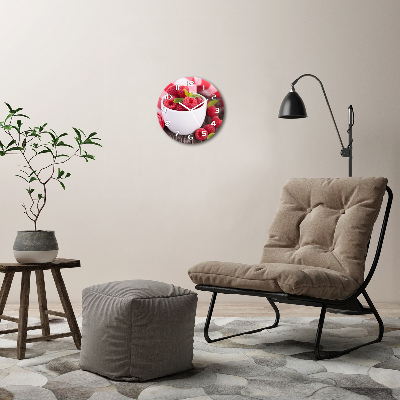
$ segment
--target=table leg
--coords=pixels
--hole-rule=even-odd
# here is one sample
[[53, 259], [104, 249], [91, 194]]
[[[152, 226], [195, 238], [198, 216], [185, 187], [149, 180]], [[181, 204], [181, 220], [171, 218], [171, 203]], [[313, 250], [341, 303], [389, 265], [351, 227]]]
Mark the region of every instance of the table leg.
[[[5, 275], [0, 292], [0, 315], [2, 315], [4, 311], [11, 285], [13, 280], [14, 274], [14, 272], [6, 272]], [[0, 320], [1, 322], [1, 317]]]
[[70, 329], [73, 334], [73, 338], [77, 349], [81, 349], [81, 334], [70, 301], [61, 273], [60, 268], [52, 268], [51, 270], [58, 293], [69, 325]]
[[30, 284], [30, 279], [31, 271], [27, 270], [22, 272], [21, 284], [20, 303], [19, 317], [18, 328], [17, 351], [17, 359], [24, 359], [26, 350], [27, 327], [28, 317], [29, 300]]
[[47, 308], [47, 302], [45, 284], [43, 270], [35, 270], [36, 277], [37, 291], [38, 297], [38, 301], [42, 331], [42, 336], [46, 336], [50, 335], [50, 330], [48, 314], [46, 314]]

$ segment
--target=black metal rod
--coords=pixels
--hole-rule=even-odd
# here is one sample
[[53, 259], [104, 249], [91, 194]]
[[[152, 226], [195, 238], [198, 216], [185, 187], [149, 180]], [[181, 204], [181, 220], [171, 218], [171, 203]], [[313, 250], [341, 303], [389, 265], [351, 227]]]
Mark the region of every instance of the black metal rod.
[[382, 320], [377, 310], [372, 302], [372, 301], [366, 291], [364, 289], [363, 294], [363, 295], [372, 311], [374, 315], [378, 322], [379, 328], [379, 334], [377, 339], [376, 342], [378, 342], [382, 340], [384, 331], [384, 325]]
[[267, 299], [270, 304], [274, 310], [276, 315], [275, 322], [270, 326], [265, 327], [254, 330], [244, 332], [227, 336], [221, 338], [211, 339], [208, 333], [215, 302], [217, 296], [217, 292], [213, 292], [205, 324], [204, 330], [204, 334], [205, 340], [209, 343], [211, 343], [227, 339], [234, 337], [260, 332], [264, 330], [269, 329], [275, 328], [279, 324], [280, 316], [279, 310], [273, 301], [268, 298]]
[[317, 331], [314, 349], [314, 353], [317, 360], [323, 359], [322, 358], [320, 354], [320, 343], [323, 329], [324, 321], [326, 313], [326, 303], [322, 304], [320, 316]]
[[326, 310], [326, 304], [322, 305], [320, 317], [318, 326], [316, 339], [314, 349], [314, 353], [317, 360], [328, 359], [336, 358], [349, 353], [355, 350], [368, 345], [382, 341], [384, 331], [384, 327], [383, 322], [378, 312], [365, 290], [362, 293], [372, 311], [377, 321], [379, 326], [379, 330], [378, 337], [375, 339], [366, 343], [361, 344], [342, 351], [330, 351], [324, 350], [325, 355], [321, 355], [320, 348], [320, 344], [325, 316]]
[[363, 283], [353, 296], [352, 295], [350, 299], [358, 296], [364, 291], [366, 287], [369, 283], [372, 278], [377, 266], [380, 256], [389, 217], [392, 203], [393, 199], [393, 193], [390, 187], [386, 185], [386, 191], [388, 195], [388, 199], [383, 220], [379, 237], [378, 243], [373, 262], [368, 274]]
[[329, 102], [323, 85], [320, 79], [314, 75], [310, 74], [304, 74], [302, 75], [294, 81], [291, 83], [292, 87], [302, 78], [307, 76], [312, 77], [317, 80], [320, 84], [328, 107], [334, 124], [342, 149], [344, 148], [343, 142], [340, 134]]
[[349, 151], [349, 177], [352, 177], [352, 141], [353, 143], [352, 134], [352, 127], [354, 123], [353, 116], [354, 118], [354, 114], [352, 105], [351, 104], [348, 108], [349, 114], [349, 127], [348, 131], [349, 137], [349, 143], [348, 147]]

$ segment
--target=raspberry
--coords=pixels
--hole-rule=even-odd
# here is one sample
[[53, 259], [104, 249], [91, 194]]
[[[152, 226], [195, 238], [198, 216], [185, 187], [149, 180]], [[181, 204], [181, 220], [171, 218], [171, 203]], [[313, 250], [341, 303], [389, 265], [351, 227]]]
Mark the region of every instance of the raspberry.
[[204, 101], [202, 97], [196, 97], [197, 103], [198, 105], [203, 103], [203, 101]]
[[178, 95], [176, 88], [176, 86], [174, 85], [171, 86], [166, 89], [166, 91], [167, 93], [175, 97], [179, 96]]
[[203, 129], [205, 129], [208, 133], [208, 134], [216, 132], [215, 131], [215, 127], [213, 125], [209, 124], [207, 125], [205, 125]]
[[164, 99], [164, 106], [168, 108], [173, 110], [176, 109], [176, 104], [173, 99]]
[[165, 124], [163, 119], [159, 113], [157, 113], [158, 118], [161, 128], [164, 129]]
[[197, 140], [202, 141], [206, 139], [207, 139], [208, 133], [205, 129], [197, 129], [195, 132], [195, 136]]
[[218, 113], [215, 106], [211, 106], [207, 108], [207, 115], [211, 117], [218, 116]]
[[[222, 121], [221, 119], [220, 119], [216, 116], [212, 118], [212, 120], [211, 124], [215, 126], [215, 128], [217, 128], [221, 125]], [[214, 123], [216, 124], [213, 124]]]
[[187, 111], [187, 107], [186, 109], [181, 103], [178, 103], [176, 109], [176, 111]]
[[189, 91], [189, 90], [188, 86], [179, 86], [179, 90], [178, 88], [177, 93], [178, 97], [182, 98], [186, 97], [186, 95], [184, 91], [185, 89], [188, 93]]
[[197, 102], [196, 98], [190, 97], [185, 97], [183, 101], [183, 104], [190, 109], [195, 108], [193, 107], [197, 106]]

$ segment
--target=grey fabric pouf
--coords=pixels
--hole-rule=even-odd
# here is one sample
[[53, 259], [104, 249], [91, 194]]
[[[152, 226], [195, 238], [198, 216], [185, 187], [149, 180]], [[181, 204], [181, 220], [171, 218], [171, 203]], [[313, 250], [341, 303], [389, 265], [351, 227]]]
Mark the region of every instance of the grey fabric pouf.
[[169, 284], [147, 280], [129, 280], [96, 285], [83, 290], [82, 348], [80, 358], [81, 369], [99, 374], [114, 380], [143, 381], [181, 372], [192, 368], [194, 327], [197, 302], [197, 293]]

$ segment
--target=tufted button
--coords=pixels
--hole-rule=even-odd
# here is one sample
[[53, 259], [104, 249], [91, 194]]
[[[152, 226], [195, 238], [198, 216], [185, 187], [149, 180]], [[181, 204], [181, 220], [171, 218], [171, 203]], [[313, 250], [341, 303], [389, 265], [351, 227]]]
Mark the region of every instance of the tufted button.
[[300, 248], [300, 245], [296, 245], [294, 249], [297, 250]]
[[312, 210], [312, 208], [308, 208], [307, 211], [307, 213], [310, 213]]
[[345, 214], [345, 209], [341, 209], [340, 212], [340, 214]]
[[334, 250], [334, 246], [330, 246], [332, 247], [329, 247], [329, 251], [332, 252]]

